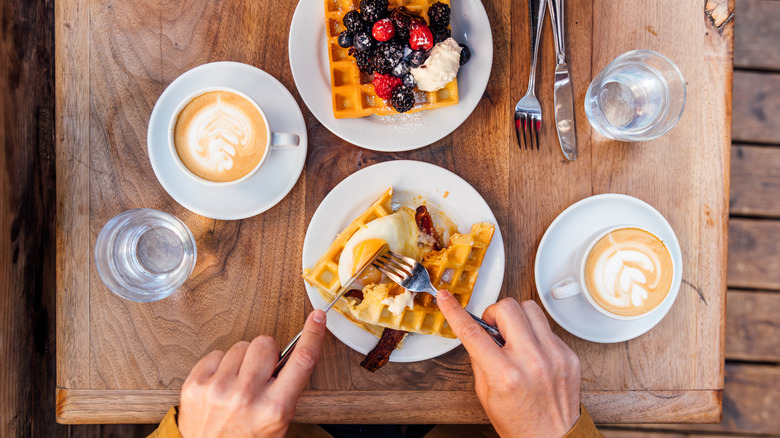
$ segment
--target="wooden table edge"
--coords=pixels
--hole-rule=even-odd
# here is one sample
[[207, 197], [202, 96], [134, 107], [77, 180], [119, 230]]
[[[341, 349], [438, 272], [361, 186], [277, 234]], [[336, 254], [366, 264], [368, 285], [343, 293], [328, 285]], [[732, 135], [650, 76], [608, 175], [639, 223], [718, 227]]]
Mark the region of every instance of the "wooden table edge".
[[[306, 390], [300, 397], [293, 422], [327, 424], [331, 423], [376, 424], [398, 423], [407, 424], [482, 424], [490, 422], [473, 391], [336, 391]], [[582, 401], [598, 424], [678, 423], [720, 423], [722, 416], [722, 389], [700, 390], [582, 391]], [[122, 423], [158, 423], [171, 406], [178, 404], [180, 390], [120, 390], [74, 389], [58, 387], [56, 391], [56, 421], [63, 424]], [[377, 400], [381, 400], [382, 409], [366, 409], [366, 406], [376, 405]], [[431, 408], [441, 404], [444, 399], [448, 409], [441, 410]]]

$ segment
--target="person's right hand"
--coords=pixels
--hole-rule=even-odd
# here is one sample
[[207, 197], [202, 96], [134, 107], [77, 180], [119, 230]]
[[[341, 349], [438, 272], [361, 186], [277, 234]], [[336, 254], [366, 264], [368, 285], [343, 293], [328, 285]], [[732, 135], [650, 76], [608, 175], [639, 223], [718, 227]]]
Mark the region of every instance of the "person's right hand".
[[503, 348], [496, 345], [490, 336], [473, 320], [452, 295], [441, 290], [437, 296], [438, 305], [449, 324], [470, 354], [477, 396], [496, 430], [501, 437], [562, 437], [573, 427], [580, 415], [580, 365], [578, 357], [560, 338], [553, 333], [543, 312], [534, 301], [526, 301], [520, 304], [515, 299], [507, 298], [487, 308], [482, 316], [485, 321], [497, 327], [507, 342]]

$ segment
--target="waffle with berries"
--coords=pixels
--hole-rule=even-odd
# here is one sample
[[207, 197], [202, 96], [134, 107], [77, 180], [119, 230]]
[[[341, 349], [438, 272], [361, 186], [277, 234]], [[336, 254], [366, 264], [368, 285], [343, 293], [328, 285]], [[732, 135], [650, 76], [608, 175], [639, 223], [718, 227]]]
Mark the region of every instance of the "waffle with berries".
[[[359, 0], [324, 0], [328, 54], [331, 78], [332, 104], [335, 118], [357, 118], [372, 115], [391, 115], [399, 113], [391, 104], [390, 99], [386, 100], [378, 96], [372, 83], [374, 76], [360, 72], [355, 57], [349, 54], [349, 49], [341, 47], [338, 43], [339, 34], [346, 29], [341, 21], [346, 13], [359, 7]], [[438, 91], [428, 92], [421, 91], [415, 87], [411, 92], [415, 99], [409, 113], [455, 105], [459, 102], [457, 78]], [[422, 17], [426, 17], [431, 3], [430, 0], [388, 0], [388, 7], [393, 8], [404, 6], [413, 13]], [[450, 0], [439, 0], [449, 6]]]

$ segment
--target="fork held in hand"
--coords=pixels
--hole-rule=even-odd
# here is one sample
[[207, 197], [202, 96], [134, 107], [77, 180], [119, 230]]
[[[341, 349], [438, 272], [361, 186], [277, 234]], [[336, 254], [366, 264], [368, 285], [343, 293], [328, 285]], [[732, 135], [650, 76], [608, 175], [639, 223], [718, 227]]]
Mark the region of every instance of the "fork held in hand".
[[531, 39], [531, 60], [528, 89], [525, 95], [516, 105], [514, 111], [514, 117], [519, 148], [533, 150], [534, 138], [536, 145], [536, 150], [539, 150], [539, 134], [541, 130], [542, 116], [540, 103], [535, 94], [535, 75], [538, 49], [546, 5], [546, 0], [529, 0], [530, 35]]
[[[438, 291], [431, 282], [429, 274], [423, 265], [412, 258], [401, 255], [388, 250], [385, 254], [377, 258], [374, 262], [374, 266], [377, 268], [391, 280], [403, 288], [412, 292], [424, 292], [436, 297]], [[483, 328], [500, 347], [504, 347], [505, 341], [499, 331], [494, 327], [472, 313], [467, 311], [472, 318]]]

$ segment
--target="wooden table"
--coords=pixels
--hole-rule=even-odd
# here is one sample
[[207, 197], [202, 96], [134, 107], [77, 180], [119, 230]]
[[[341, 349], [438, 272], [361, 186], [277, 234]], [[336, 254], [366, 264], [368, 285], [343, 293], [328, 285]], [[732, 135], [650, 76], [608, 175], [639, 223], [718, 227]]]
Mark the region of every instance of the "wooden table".
[[[179, 388], [190, 369], [205, 353], [268, 333], [284, 344], [297, 331], [311, 309], [298, 273], [304, 232], [319, 202], [335, 184], [358, 169], [377, 162], [400, 158], [428, 161], [457, 172], [485, 197], [498, 218], [507, 249], [507, 270], [502, 295], [528, 300], [536, 297], [532, 271], [535, 250], [546, 227], [567, 205], [596, 193], [614, 192], [632, 195], [651, 203], [669, 220], [682, 244], [685, 270], [677, 304], [655, 329], [632, 341], [607, 346], [586, 342], [555, 329], [581, 357], [583, 401], [598, 423], [675, 422], [718, 422], [724, 381], [724, 322], [728, 202], [732, 42], [728, 0], [702, 2], [570, 0], [567, 10], [571, 69], [576, 96], [580, 159], [569, 163], [562, 158], [552, 123], [544, 124], [541, 152], [519, 152], [515, 142], [510, 109], [526, 88], [529, 58], [526, 2], [511, 0], [484, 1], [494, 31], [494, 62], [487, 90], [472, 116], [453, 134], [428, 147], [407, 153], [387, 154], [364, 150], [343, 142], [318, 123], [297, 95], [287, 60], [287, 33], [295, 2], [190, 1], [185, 2], [64, 0], [56, 2], [57, 332], [57, 419], [63, 423], [155, 422], [178, 400]], [[194, 214], [174, 202], [155, 179], [146, 152], [146, 125], [156, 99], [172, 80], [192, 67], [214, 60], [234, 60], [258, 66], [278, 78], [295, 94], [306, 118], [311, 145], [305, 171], [289, 196], [266, 213], [243, 221], [215, 221]], [[417, 423], [476, 423], [488, 421], [474, 394], [468, 356], [462, 348], [430, 361], [408, 364], [392, 363], [373, 375], [359, 367], [361, 356], [329, 335], [319, 364], [299, 403], [296, 422]], [[119, 299], [101, 283], [91, 259], [97, 233], [111, 216], [138, 206], [170, 212], [184, 220], [197, 238], [199, 257], [193, 275], [177, 293], [159, 303], [141, 304]], [[592, 133], [581, 107], [590, 78], [621, 52], [638, 48], [659, 50], [678, 63], [688, 83], [688, 106], [678, 126], [660, 140], [636, 145], [608, 141]], [[546, 117], [552, 115], [553, 46], [549, 26], [544, 26], [538, 89]]]

